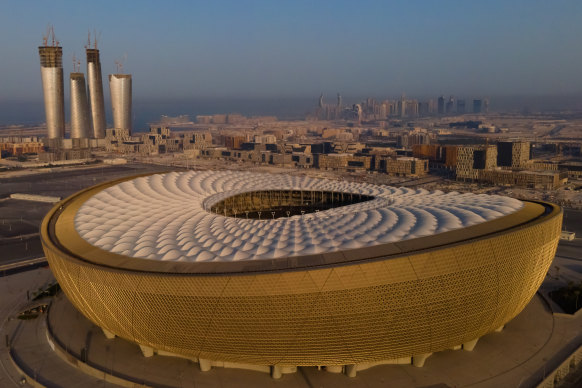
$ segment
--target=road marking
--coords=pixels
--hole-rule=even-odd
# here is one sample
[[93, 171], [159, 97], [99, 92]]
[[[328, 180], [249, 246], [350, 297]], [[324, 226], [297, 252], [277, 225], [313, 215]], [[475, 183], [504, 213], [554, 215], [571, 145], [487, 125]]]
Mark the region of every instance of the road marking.
[[47, 260], [46, 257], [39, 257], [41, 258], [37, 258], [16, 262], [3, 265], [0, 266], [0, 271], [10, 270], [13, 269], [20, 268], [36, 264], [44, 263], [48, 261]]

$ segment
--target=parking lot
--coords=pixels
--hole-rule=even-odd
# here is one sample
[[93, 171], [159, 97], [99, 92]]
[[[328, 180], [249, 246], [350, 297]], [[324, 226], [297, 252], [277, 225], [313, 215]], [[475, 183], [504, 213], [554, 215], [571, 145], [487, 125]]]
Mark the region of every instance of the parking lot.
[[0, 174], [0, 264], [43, 256], [38, 232], [43, 218], [54, 204], [49, 203], [11, 199], [9, 195], [14, 193], [33, 194], [64, 198], [84, 188], [106, 181], [142, 173], [164, 171], [169, 169], [164, 166], [137, 164], [117, 166], [100, 165], [80, 168], [64, 168], [52, 171], [38, 170], [31, 174], [24, 174], [20, 176], [11, 176], [7, 174]]

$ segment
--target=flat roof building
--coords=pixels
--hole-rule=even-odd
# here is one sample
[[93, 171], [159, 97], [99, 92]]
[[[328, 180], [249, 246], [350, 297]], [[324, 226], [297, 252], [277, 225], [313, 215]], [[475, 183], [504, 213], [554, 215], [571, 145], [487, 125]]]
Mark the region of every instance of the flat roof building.
[[516, 141], [512, 142], [497, 142], [497, 165], [501, 167], [522, 168], [528, 165], [531, 155], [531, 147], [530, 142], [522, 141]]

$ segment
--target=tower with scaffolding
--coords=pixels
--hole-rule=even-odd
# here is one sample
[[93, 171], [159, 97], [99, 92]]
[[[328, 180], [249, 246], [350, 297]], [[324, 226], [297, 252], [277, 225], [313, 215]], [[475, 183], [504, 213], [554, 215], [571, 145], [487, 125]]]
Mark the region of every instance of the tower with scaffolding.
[[43, 89], [47, 131], [47, 135], [48, 139], [60, 139], [64, 138], [65, 131], [64, 108], [64, 95], [63, 78], [62, 55], [62, 48], [56, 38], [52, 25], [43, 36], [43, 45], [39, 47], [39, 51], [41, 68], [41, 74]]
[[74, 72], [70, 73], [70, 89], [71, 119], [71, 130], [70, 135], [72, 139], [86, 139], [90, 137], [90, 132], [89, 113], [85, 79], [85, 75], [80, 72], [80, 62], [73, 56], [73, 64]]
[[87, 45], [85, 45], [87, 61], [87, 77], [89, 98], [92, 122], [92, 137], [99, 139], [105, 137], [106, 119], [105, 115], [102, 76], [97, 34], [94, 34], [93, 41], [91, 40], [91, 36], [89, 32]]

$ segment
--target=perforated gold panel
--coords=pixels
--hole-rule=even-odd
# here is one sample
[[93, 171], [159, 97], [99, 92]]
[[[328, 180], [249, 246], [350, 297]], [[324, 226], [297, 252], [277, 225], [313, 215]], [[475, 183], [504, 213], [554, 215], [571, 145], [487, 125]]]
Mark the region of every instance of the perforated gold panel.
[[543, 280], [555, 254], [561, 229], [562, 213], [558, 207], [549, 205], [546, 214], [504, 232], [395, 257], [334, 265], [323, 268], [227, 274], [170, 274], [110, 268], [85, 261], [61, 250], [47, 231], [49, 222], [45, 219], [42, 232], [43, 244], [50, 266], [66, 295], [76, 307], [94, 323], [125, 339], [147, 346], [192, 357], [266, 365], [342, 365], [391, 359], [444, 350], [477, 338], [505, 324], [519, 313], [531, 299]]

